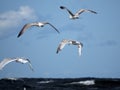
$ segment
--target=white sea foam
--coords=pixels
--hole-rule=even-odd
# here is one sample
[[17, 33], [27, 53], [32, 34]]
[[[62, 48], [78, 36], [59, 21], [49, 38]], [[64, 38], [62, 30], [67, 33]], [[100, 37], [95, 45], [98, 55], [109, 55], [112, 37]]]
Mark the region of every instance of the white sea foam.
[[38, 82], [36, 82], [41, 84], [54, 82], [53, 80], [48, 80], [46, 81], [47, 80]]
[[95, 83], [95, 81], [93, 80], [87, 80], [85, 81], [73, 82], [69, 84], [76, 84], [89, 85], [94, 85]]
[[2, 79], [11, 80], [19, 80], [16, 78], [4, 78]]

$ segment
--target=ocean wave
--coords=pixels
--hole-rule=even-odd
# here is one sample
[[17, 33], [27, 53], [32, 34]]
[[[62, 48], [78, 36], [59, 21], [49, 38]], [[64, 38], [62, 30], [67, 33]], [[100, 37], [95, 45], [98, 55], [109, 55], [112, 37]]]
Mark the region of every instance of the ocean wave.
[[48, 81], [44, 80], [46, 81], [40, 81], [36, 83], [44, 84], [54, 82], [53, 80], [46, 80]]
[[2, 78], [4, 79], [0, 79], [0, 90], [120, 90], [120, 79], [110, 78]]
[[89, 85], [94, 85], [95, 83], [95, 81], [93, 80], [87, 80], [85, 81], [73, 82], [69, 84], [76, 84]]

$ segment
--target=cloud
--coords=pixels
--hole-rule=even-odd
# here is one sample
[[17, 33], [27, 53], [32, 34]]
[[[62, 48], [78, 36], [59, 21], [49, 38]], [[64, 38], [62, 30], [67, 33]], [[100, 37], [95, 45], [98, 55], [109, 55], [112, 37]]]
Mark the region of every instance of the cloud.
[[36, 17], [34, 10], [28, 6], [23, 6], [19, 7], [19, 9], [15, 11], [15, 10], [8, 11], [3, 13], [0, 13], [0, 39], [4, 37], [8, 36], [16, 31], [16, 28], [25, 20], [36, 20], [37, 19], [37, 15]]

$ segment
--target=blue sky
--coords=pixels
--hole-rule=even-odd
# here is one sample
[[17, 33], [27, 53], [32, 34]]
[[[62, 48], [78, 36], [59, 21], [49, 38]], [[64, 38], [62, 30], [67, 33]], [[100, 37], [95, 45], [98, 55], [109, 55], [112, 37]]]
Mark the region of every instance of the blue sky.
[[[93, 77], [105, 77], [120, 78], [120, 39], [120, 17], [119, 19], [120, 13], [120, 9], [119, 0], [61, 0], [37, 0], [33, 1], [29, 0], [21, 0], [19, 1], [13, 0], [9, 2], [6, 0], [0, 2], [0, 62], [5, 58], [21, 57], [25, 57], [30, 59], [33, 66], [35, 72], [32, 72], [26, 64], [22, 65], [23, 64], [13, 62], [8, 64], [0, 73], [0, 78], [11, 77], [45, 77], [43, 78], [49, 77], [55, 78], [59, 77], [62, 78]], [[23, 26], [25, 24], [31, 22], [35, 22], [40, 20], [40, 22], [47, 21], [53, 24], [61, 33], [59, 34], [56, 33], [53, 28], [48, 25], [42, 28], [35, 27], [31, 28], [27, 31], [19, 38], [17, 38], [17, 35]], [[64, 49], [58, 54], [56, 54], [56, 50], [58, 46], [62, 39], [70, 39], [77, 40], [83, 43], [82, 55], [79, 58], [78, 54], [77, 47], [72, 45], [70, 46], [66, 45]], [[59, 8], [61, 5], [65, 6], [75, 13], [81, 8], [90, 9], [99, 13], [97, 15], [89, 13], [83, 13], [78, 20], [70, 20], [66, 11]]]

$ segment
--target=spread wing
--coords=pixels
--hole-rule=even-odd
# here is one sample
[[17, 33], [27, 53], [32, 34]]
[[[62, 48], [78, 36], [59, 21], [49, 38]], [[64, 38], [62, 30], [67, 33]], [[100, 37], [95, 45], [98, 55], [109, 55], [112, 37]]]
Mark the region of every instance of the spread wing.
[[28, 23], [30, 24], [25, 24], [19, 33], [17, 37], [19, 38], [27, 29], [31, 27], [36, 25], [36, 23]]
[[62, 41], [59, 45], [56, 52], [57, 53], [63, 49], [64, 47], [68, 42], [64, 42]]
[[79, 44], [78, 46], [78, 50], [79, 56], [81, 56], [83, 44]]
[[21, 63], [24, 64], [28, 63], [29, 66], [32, 71], [34, 71], [32, 67], [31, 63], [29, 59], [21, 58], [17, 58], [17, 60], [16, 61]]
[[0, 70], [4, 68], [4, 66], [13, 61], [16, 61], [16, 59], [4, 59], [4, 60], [0, 62]]
[[28, 64], [31, 70], [34, 71], [34, 70], [31, 63], [29, 61]]
[[96, 14], [98, 13], [92, 10], [87, 10], [87, 11], [92, 13]]
[[24, 63], [28, 63], [29, 66], [32, 71], [34, 71], [34, 70], [31, 63], [29, 59], [23, 59], [27, 62]]
[[50, 23], [45, 23], [48, 24], [54, 28], [58, 33], [60, 33], [59, 30], [58, 30]]
[[74, 15], [79, 15], [83, 13], [84, 12], [90, 12], [96, 14], [97, 14], [97, 12], [90, 10], [85, 9], [81, 9]]
[[61, 9], [66, 9], [71, 16], [75, 16], [74, 15], [70, 10], [63, 6], [60, 6]]

